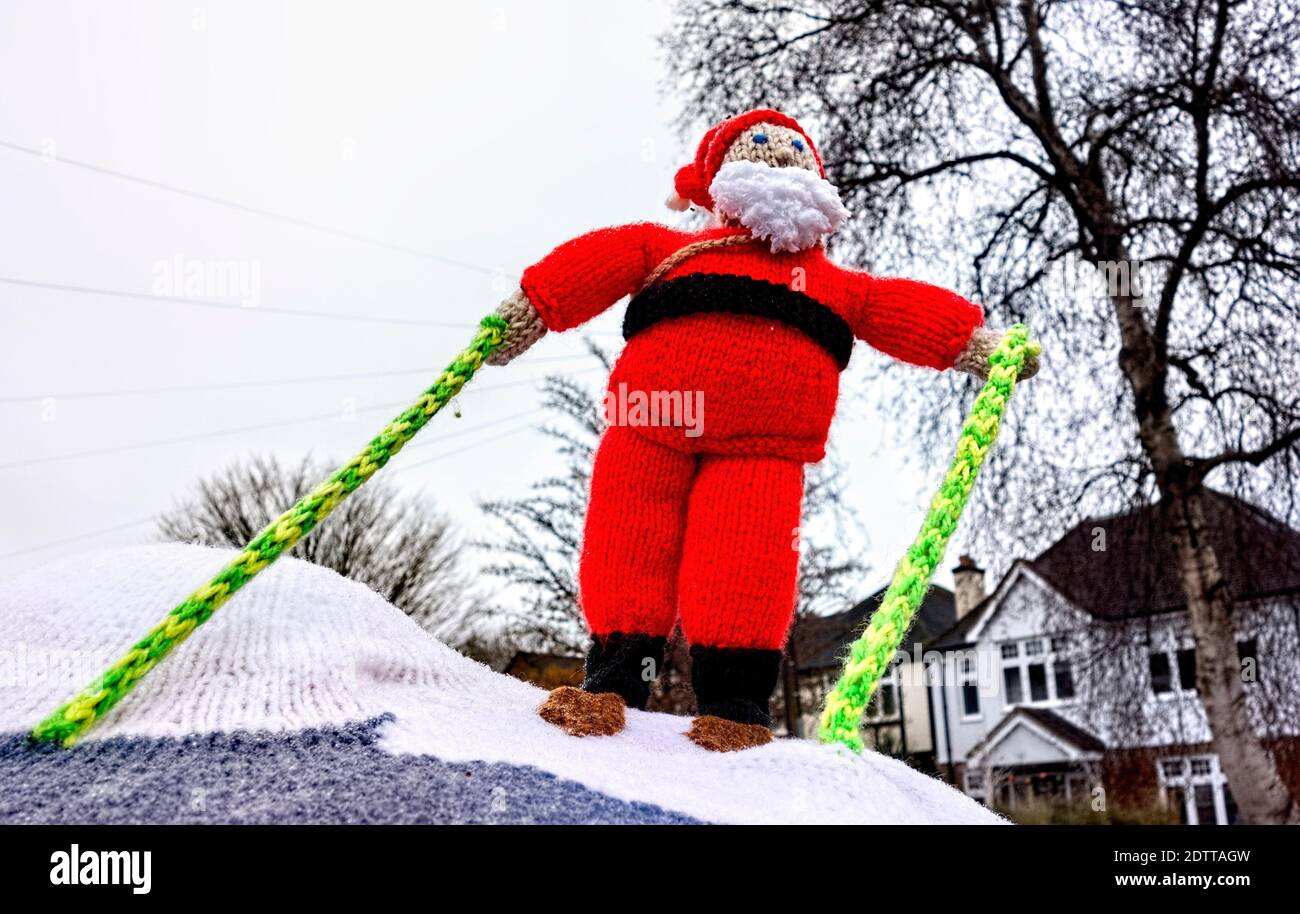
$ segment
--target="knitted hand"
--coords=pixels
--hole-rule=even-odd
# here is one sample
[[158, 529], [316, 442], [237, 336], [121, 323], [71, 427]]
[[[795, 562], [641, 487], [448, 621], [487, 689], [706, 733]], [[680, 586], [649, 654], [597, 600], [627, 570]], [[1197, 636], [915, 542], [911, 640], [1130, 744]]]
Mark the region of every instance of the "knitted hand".
[[[1004, 330], [995, 330], [983, 327], [976, 327], [966, 347], [958, 356], [953, 367], [957, 370], [971, 374], [983, 380], [987, 380], [989, 373], [988, 358], [998, 346], [1005, 334]], [[1033, 376], [1038, 372], [1040, 366], [1038, 353], [1028, 354], [1017, 380], [1023, 381]]]
[[486, 360], [489, 365], [499, 366], [507, 364], [528, 349], [547, 332], [547, 328], [536, 310], [522, 290], [516, 291], [499, 306], [495, 313], [507, 321], [504, 343]]

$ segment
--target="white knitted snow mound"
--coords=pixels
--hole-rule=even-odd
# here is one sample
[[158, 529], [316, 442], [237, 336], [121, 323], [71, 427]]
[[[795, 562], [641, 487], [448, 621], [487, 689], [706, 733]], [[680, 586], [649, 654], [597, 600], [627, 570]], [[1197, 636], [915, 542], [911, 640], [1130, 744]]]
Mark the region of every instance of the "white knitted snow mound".
[[[172, 737], [239, 730], [283, 732], [361, 722], [389, 714], [379, 745], [388, 752], [430, 755], [449, 763], [480, 761], [530, 765], [622, 801], [647, 803], [705, 821], [747, 823], [993, 823], [1002, 821], [966, 796], [891, 759], [870, 753], [859, 756], [808, 741], [781, 740], [747, 752], [719, 754], [699, 749], [685, 737], [687, 718], [631, 711], [625, 732], [614, 737], [574, 739], [535, 716], [544, 692], [465, 658], [438, 642], [371, 590], [319, 567], [284, 558], [242, 591], [161, 664], [85, 738], [94, 741], [116, 736]], [[85, 554], [44, 566], [0, 585], [0, 733], [24, 731], [96, 675], [234, 553], [185, 545], [155, 545]]]

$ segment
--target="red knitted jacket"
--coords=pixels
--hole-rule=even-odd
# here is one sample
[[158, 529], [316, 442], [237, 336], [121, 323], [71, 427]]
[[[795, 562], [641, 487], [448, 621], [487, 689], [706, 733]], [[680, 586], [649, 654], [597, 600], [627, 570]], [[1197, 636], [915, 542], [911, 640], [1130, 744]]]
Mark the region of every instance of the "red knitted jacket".
[[705, 251], [683, 260], [643, 294], [637, 295], [649, 273], [675, 250], [699, 240], [744, 232], [735, 228], [714, 228], [692, 233], [653, 223], [640, 223], [590, 232], [562, 245], [525, 271], [520, 285], [550, 331], [563, 331], [592, 319], [624, 296], [633, 295], [624, 329], [629, 340], [610, 377], [610, 390], [702, 391], [704, 409], [703, 435], [692, 439], [673, 427], [643, 428], [646, 433], [672, 447], [697, 452], [767, 454], [808, 462], [821, 459], [837, 399], [840, 369], [844, 367], [853, 338], [861, 339], [884, 353], [910, 363], [940, 369], [950, 368], [984, 318], [981, 309], [953, 292], [914, 280], [878, 277], [831, 263], [821, 246], [794, 253], [773, 254], [762, 241]]

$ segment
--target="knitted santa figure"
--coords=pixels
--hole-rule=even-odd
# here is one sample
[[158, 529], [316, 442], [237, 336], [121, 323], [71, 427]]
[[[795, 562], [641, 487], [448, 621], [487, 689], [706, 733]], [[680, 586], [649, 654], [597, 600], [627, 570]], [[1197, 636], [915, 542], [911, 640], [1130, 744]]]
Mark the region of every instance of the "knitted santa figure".
[[[679, 619], [690, 646], [693, 685], [700, 713], [687, 735], [706, 748], [732, 750], [771, 740], [769, 706], [794, 609], [804, 465], [822, 459], [840, 382], [856, 338], [899, 360], [939, 370], [954, 368], [983, 377], [1001, 333], [983, 328], [982, 309], [954, 293], [914, 280], [878, 277], [831, 263], [822, 243], [848, 216], [825, 172], [815, 143], [793, 118], [762, 108], [721, 122], [704, 135], [693, 162], [678, 170], [670, 208], [694, 205], [713, 212], [715, 225], [695, 233], [648, 222], [598, 230], [563, 244], [523, 273], [520, 289], [497, 311], [509, 322], [504, 345], [490, 361], [504, 365], [546, 333], [577, 327], [629, 295], [623, 330], [627, 343], [610, 376], [606, 429], [595, 457], [579, 576], [580, 602], [593, 637], [582, 687], [554, 690], [540, 709], [541, 716], [576, 735], [614, 734], [623, 727], [625, 707], [645, 708], [652, 680], [663, 665], [666, 640]], [[690, 423], [671, 413], [676, 405], [693, 408]]]

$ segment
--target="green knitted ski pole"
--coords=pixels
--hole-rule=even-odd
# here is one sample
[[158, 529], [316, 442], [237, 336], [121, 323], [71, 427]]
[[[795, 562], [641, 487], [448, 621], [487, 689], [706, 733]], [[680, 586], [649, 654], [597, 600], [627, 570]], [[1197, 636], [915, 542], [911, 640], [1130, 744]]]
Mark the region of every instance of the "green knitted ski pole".
[[989, 357], [990, 373], [962, 429], [952, 464], [931, 504], [917, 538], [901, 560], [880, 605], [846, 658], [841, 677], [825, 700], [819, 729], [822, 742], [839, 742], [858, 752], [864, 747], [860, 733], [861, 718], [881, 678], [901, 644], [924, 597], [971, 492], [980, 467], [999, 430], [1000, 422], [1025, 359], [1040, 352], [1039, 344], [1028, 340], [1028, 330], [1022, 325], [1014, 325]]
[[31, 734], [34, 740], [71, 746], [177, 646], [245, 584], [306, 535], [353, 492], [374, 475], [451, 400], [475, 374], [490, 354], [502, 345], [507, 322], [498, 315], [485, 316], [474, 339], [412, 405], [390, 422], [368, 446], [265, 528], [219, 573], [169, 612], [163, 620], [106, 671], [38, 725]]

